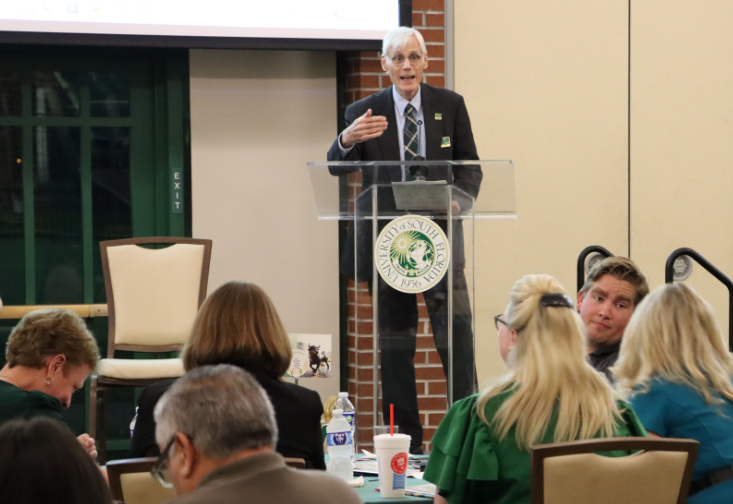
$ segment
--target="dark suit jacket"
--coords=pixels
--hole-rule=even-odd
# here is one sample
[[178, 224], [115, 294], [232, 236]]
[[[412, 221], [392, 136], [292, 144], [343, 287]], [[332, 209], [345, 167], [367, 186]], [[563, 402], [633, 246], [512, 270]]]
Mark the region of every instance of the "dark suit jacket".
[[[285, 457], [301, 458], [305, 459], [307, 468], [326, 469], [325, 464], [320, 423], [323, 407], [318, 393], [309, 389], [279, 380], [258, 369], [244, 369], [253, 375], [257, 381], [266, 391], [274, 409], [279, 434], [276, 451]], [[169, 379], [152, 384], [144, 389], [140, 397], [138, 415], [129, 454], [130, 458], [158, 456], [160, 452], [155, 439], [155, 426], [153, 411], [160, 397], [168, 390], [175, 380]]]
[[[479, 160], [467, 110], [462, 96], [452, 91], [421, 83], [421, 100], [425, 125], [426, 160], [430, 161]], [[371, 108], [373, 116], [381, 115], [387, 118], [388, 128], [381, 136], [355, 145], [352, 150], [342, 157], [338, 147], [338, 137], [332, 145], [326, 158], [330, 161], [400, 161], [399, 142], [395, 110], [392, 86], [348, 106], [345, 112], [346, 127]], [[446, 180], [475, 198], [478, 194], [482, 176], [480, 166], [467, 166], [455, 167], [451, 172], [445, 165], [428, 168], [427, 180]], [[359, 270], [356, 275], [359, 281], [371, 280], [371, 228], [369, 224], [360, 222], [357, 248], [359, 256]], [[381, 168], [375, 177], [374, 167], [364, 166], [362, 170], [362, 191], [376, 183], [385, 184], [402, 179], [400, 167]], [[349, 229], [341, 260], [341, 272], [350, 278], [354, 278], [354, 233], [352, 224]], [[462, 228], [459, 221], [454, 227], [454, 249], [453, 260], [454, 268], [463, 268], [465, 263], [462, 251], [463, 237]], [[387, 191], [379, 191], [379, 205], [381, 210], [394, 209], [394, 197]], [[335, 175], [343, 175], [349, 171], [333, 167], [330, 172]], [[444, 137], [450, 138], [450, 147], [441, 147]], [[436, 119], [436, 114], [440, 114], [441, 119]]]

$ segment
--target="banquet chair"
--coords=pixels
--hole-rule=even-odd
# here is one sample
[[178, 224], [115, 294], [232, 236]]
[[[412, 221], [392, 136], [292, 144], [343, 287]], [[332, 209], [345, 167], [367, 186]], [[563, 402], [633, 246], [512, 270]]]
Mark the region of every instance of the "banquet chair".
[[[211, 240], [171, 237], [151, 237], [104, 241], [100, 245], [108, 308], [108, 341], [107, 358], [101, 359], [91, 380], [89, 416], [89, 432], [97, 441], [100, 463], [106, 460], [104, 392], [125, 387], [145, 386], [163, 379], [179, 377], [185, 372], [180, 358], [143, 359], [115, 358], [115, 351], [162, 353], [179, 351], [189, 336], [195, 316], [206, 295], [212, 244]], [[154, 249], [141, 246], [155, 244], [170, 245], [163, 248]]]
[[[114, 500], [128, 504], [159, 504], [174, 498], [175, 494], [173, 488], [167, 488], [163, 486], [152, 476], [151, 471], [159, 457], [143, 458], [127, 459], [111, 461], [106, 466], [111, 494]], [[305, 460], [301, 458], [291, 458], [285, 457], [284, 460], [287, 466], [296, 469], [305, 469]]]
[[[534, 446], [530, 448], [531, 472], [531, 504], [614, 504], [624, 503], [665, 504], [682, 504], [686, 502], [699, 445], [698, 441], [683, 439], [614, 438], [576, 441]], [[605, 457], [597, 453], [612, 450], [635, 451], [631, 455], [620, 457]]]
[[305, 469], [305, 460], [302, 458], [283, 457], [285, 464], [289, 467], [296, 469]]
[[174, 488], [167, 488], [161, 485], [150, 472], [158, 459], [157, 457], [130, 459], [111, 461], [106, 465], [111, 494], [114, 500], [128, 504], [159, 504], [175, 498]]

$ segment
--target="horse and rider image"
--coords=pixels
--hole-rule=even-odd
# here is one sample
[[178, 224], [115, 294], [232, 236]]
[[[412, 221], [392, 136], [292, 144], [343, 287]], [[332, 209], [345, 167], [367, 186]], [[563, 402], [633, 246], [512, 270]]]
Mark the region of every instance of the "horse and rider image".
[[320, 345], [308, 344], [309, 369], [304, 373], [303, 377], [320, 377], [327, 378], [331, 376], [329, 359], [326, 354], [326, 352], [320, 350]]

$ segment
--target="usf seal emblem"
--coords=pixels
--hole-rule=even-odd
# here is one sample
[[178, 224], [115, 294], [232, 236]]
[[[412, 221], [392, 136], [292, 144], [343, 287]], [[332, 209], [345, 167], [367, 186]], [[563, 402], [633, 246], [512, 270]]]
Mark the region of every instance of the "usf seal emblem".
[[382, 230], [375, 245], [374, 255], [379, 273], [385, 282], [397, 290], [407, 293], [419, 293], [430, 289], [442, 279], [450, 263], [450, 250], [444, 232], [433, 220], [417, 215], [408, 215], [393, 220]]

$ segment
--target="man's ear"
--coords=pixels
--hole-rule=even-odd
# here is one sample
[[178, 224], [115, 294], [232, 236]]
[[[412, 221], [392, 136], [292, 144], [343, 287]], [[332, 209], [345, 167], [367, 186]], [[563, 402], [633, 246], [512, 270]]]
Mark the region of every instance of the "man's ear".
[[583, 295], [582, 290], [578, 292], [578, 293], [576, 305], [576, 310], [580, 310], [583, 299]]
[[191, 440], [182, 432], [178, 432], [175, 436], [174, 450], [173, 457], [179, 457], [179, 473], [182, 478], [187, 479], [192, 478], [198, 462], [198, 454]]
[[387, 72], [387, 73], [389, 72], [386, 61], [387, 56], [385, 55], [384, 54], [381, 58], [381, 64], [383, 71]]

